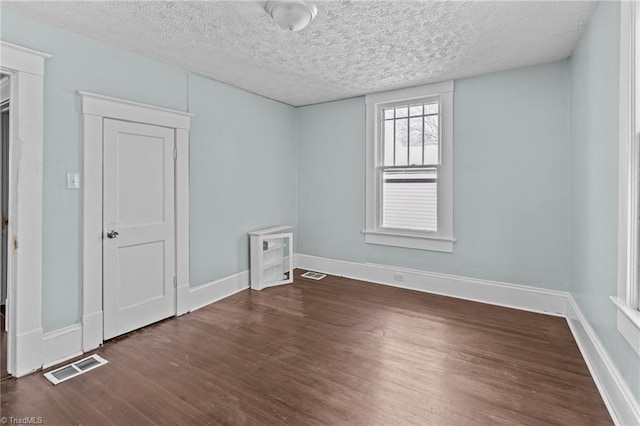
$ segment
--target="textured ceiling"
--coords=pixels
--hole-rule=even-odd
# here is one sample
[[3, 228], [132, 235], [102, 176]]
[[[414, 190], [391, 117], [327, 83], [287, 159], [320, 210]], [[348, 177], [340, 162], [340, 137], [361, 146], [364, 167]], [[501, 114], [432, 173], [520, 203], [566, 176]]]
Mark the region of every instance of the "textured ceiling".
[[562, 59], [569, 56], [596, 6], [594, 2], [559, 1], [555, 2], [523, 1], [497, 2], [475, 1], [318, 1], [318, 16], [307, 28], [299, 32], [287, 32], [279, 28], [263, 10], [261, 2], [251, 1], [179, 2], [3, 2], [2, 7], [75, 32], [124, 48], [295, 106], [340, 99], [388, 89], [469, 76]]

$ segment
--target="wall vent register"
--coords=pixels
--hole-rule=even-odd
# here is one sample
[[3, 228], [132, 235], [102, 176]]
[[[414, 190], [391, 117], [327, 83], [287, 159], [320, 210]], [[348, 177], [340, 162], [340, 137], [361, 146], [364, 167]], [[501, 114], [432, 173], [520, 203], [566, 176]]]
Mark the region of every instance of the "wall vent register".
[[320, 280], [326, 277], [326, 274], [324, 274], [317, 272], [313, 271], [309, 271], [301, 275], [301, 277], [307, 278], [315, 280]]
[[108, 361], [101, 357], [95, 354], [70, 364], [64, 366], [44, 374], [45, 378], [46, 378], [55, 385], [106, 364]]

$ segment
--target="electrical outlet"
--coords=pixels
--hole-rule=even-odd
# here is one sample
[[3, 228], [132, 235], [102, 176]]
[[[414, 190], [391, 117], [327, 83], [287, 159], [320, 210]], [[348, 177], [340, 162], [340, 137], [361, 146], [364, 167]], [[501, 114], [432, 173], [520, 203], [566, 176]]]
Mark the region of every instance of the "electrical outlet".
[[404, 281], [405, 279], [404, 275], [400, 273], [394, 273], [393, 277], [395, 281]]

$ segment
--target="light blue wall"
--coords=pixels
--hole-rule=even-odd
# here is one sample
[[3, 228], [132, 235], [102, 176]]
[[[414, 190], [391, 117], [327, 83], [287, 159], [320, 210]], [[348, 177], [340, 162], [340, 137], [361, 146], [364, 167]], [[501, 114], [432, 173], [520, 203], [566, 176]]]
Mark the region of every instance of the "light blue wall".
[[196, 114], [191, 131], [191, 224], [190, 242], [191, 272], [191, 284], [195, 285], [248, 269], [248, 231], [282, 224], [295, 225], [296, 195], [295, 160], [295, 108], [201, 77], [192, 75], [189, 80], [190, 108]]
[[[0, 39], [51, 53], [54, 58], [46, 60], [44, 122], [43, 327], [45, 332], [77, 323], [81, 316], [81, 191], [66, 190], [66, 172], [82, 170], [82, 123], [78, 90], [85, 90], [181, 110], [187, 110], [187, 73], [177, 68], [38, 22], [2, 9]], [[248, 256], [246, 231], [259, 227], [292, 222], [295, 218], [295, 170], [294, 109], [214, 81], [190, 75], [190, 109], [195, 115], [191, 137], [191, 284], [196, 285], [246, 269]], [[251, 131], [246, 120], [258, 125]]]
[[567, 60], [456, 81], [454, 100], [454, 233], [457, 240], [452, 254], [365, 244], [363, 235], [365, 212], [365, 112], [364, 97], [298, 108], [298, 252], [307, 254], [358, 262], [369, 262], [562, 290], [569, 289], [569, 202], [568, 87], [569, 66]]
[[364, 252], [363, 237], [360, 231], [364, 229], [365, 204], [365, 164], [364, 160], [365, 128], [365, 107], [363, 97], [304, 107], [297, 109], [298, 131], [298, 245], [296, 252], [350, 261], [360, 262], [365, 259]]
[[571, 59], [571, 87], [570, 91], [571, 121], [571, 291], [579, 306], [635, 395], [640, 400], [640, 359], [616, 329], [616, 310], [609, 297], [617, 294], [617, 221], [619, 100], [619, 25], [620, 7], [618, 2], [601, 2], [594, 15]]

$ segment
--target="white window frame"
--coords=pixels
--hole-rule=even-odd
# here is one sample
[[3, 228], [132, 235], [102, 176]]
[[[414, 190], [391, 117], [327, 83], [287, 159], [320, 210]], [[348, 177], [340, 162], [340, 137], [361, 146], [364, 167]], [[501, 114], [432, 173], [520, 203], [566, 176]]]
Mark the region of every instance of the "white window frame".
[[[453, 103], [454, 81], [448, 81], [439, 83], [389, 91], [365, 96], [366, 110], [366, 227], [365, 231], [365, 243], [444, 252], [453, 252], [453, 245], [455, 241], [453, 237]], [[382, 186], [381, 175], [383, 147], [380, 126], [381, 109], [388, 105], [437, 96], [440, 100], [439, 112], [440, 116], [440, 164], [438, 174], [438, 231], [434, 233], [404, 230], [394, 230], [381, 227], [381, 194]]]
[[618, 329], [636, 352], [640, 355], [640, 275], [638, 269], [640, 265], [640, 223], [640, 137], [640, 45], [636, 40], [640, 26], [640, 9], [635, 2], [621, 2], [620, 73], [620, 132], [619, 145], [618, 250], [618, 295], [611, 298], [618, 308], [617, 317]]

